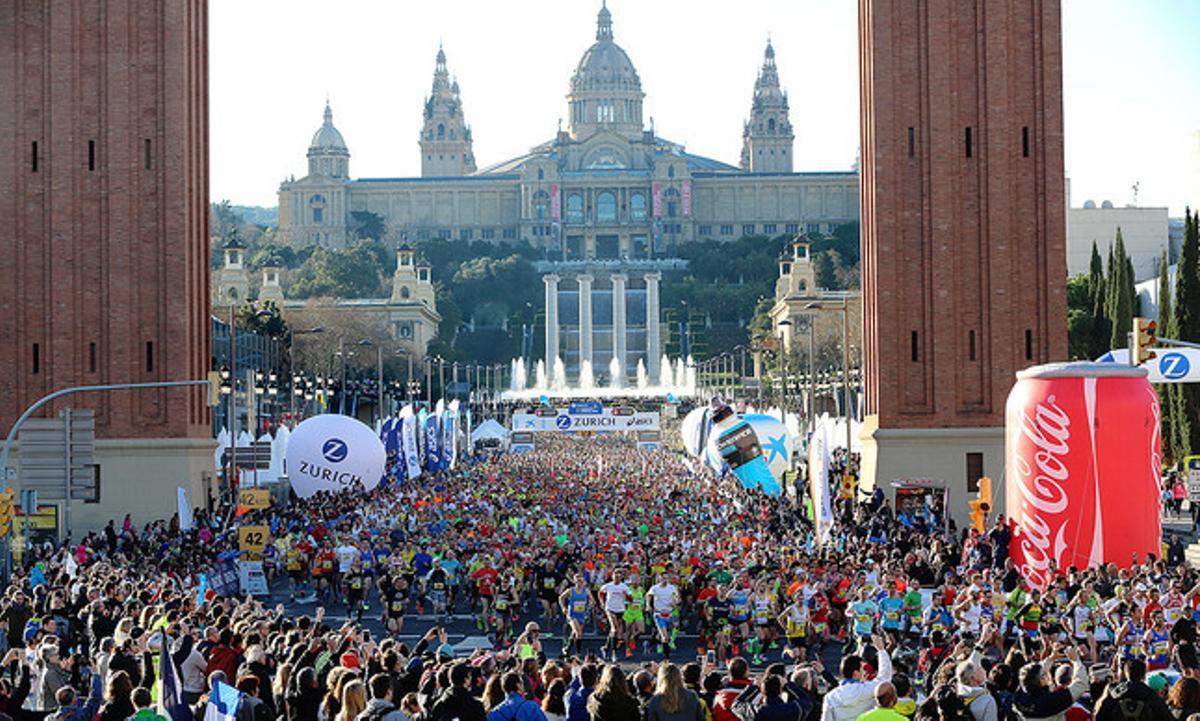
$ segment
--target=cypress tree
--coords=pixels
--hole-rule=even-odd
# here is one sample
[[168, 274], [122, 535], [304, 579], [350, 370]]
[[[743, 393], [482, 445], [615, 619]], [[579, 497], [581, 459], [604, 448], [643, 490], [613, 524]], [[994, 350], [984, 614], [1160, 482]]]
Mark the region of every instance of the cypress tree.
[[[1174, 323], [1171, 329], [1177, 339], [1200, 343], [1200, 212], [1192, 214], [1189, 208], [1185, 213], [1185, 231], [1182, 249], [1176, 273], [1175, 291], [1173, 299]], [[1200, 383], [1179, 384], [1178, 413], [1175, 417], [1178, 443], [1176, 451], [1180, 458], [1200, 451]]]
[[[1179, 458], [1176, 452], [1178, 441], [1177, 434], [1175, 390], [1178, 384], [1170, 383], [1160, 383], [1157, 388], [1160, 399], [1160, 407], [1163, 456], [1165, 461], [1172, 462]], [[1173, 320], [1168, 251], [1164, 250], [1159, 262], [1157, 325], [1158, 323], [1158, 333], [1164, 337], [1173, 337], [1172, 332]]]
[[1108, 283], [1110, 287], [1110, 304], [1108, 316], [1111, 325], [1110, 348], [1128, 347], [1128, 334], [1132, 327], [1133, 307], [1133, 297], [1132, 264], [1126, 253], [1120, 228], [1118, 226], [1113, 253], [1113, 259]]
[[[1093, 257], [1090, 265], [1089, 278], [1092, 294], [1092, 345], [1090, 355], [1093, 359], [1101, 356], [1109, 349], [1110, 327], [1107, 318], [1107, 285], [1105, 277], [1105, 267], [1096, 248], [1096, 244], [1093, 240]], [[1111, 267], [1112, 248], [1110, 244], [1109, 251], [1109, 267]]]
[[1088, 284], [1090, 296], [1094, 300], [1098, 294], [1102, 294], [1104, 285], [1104, 271], [1103, 262], [1099, 254], [1096, 242], [1093, 239], [1089, 269]]

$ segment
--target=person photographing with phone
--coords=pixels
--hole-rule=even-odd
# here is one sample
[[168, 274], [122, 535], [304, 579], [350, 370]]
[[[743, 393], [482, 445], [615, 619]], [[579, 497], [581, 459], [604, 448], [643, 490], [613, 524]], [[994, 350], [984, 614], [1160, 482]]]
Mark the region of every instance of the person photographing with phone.
[[863, 653], [865, 645], [860, 649], [859, 653], [847, 655], [842, 659], [840, 669], [842, 681], [825, 696], [820, 721], [853, 721], [863, 714], [873, 709], [875, 705], [875, 691], [881, 684], [891, 681], [893, 670], [891, 660], [882, 637], [875, 635], [871, 637], [871, 643], [877, 651], [878, 659], [875, 677], [868, 681], [865, 674]]

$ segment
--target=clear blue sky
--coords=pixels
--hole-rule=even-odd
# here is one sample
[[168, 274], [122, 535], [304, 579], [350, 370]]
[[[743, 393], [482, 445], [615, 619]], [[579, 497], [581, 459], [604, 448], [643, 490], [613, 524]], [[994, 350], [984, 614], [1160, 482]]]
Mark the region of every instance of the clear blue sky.
[[[274, 206], [279, 182], [289, 174], [303, 175], [306, 149], [328, 94], [352, 155], [350, 172], [356, 177], [418, 175], [417, 136], [439, 39], [444, 43], [451, 71], [459, 80], [480, 166], [507, 159], [551, 137], [565, 110], [566, 84], [580, 56], [593, 40], [599, 0], [460, 0], [454, 4], [375, 0], [336, 3], [323, 0], [212, 0], [210, 12], [212, 197], [250, 205]], [[690, 151], [737, 163], [741, 130], [768, 33], [774, 41], [782, 82], [789, 93], [797, 136], [797, 170], [837, 170], [850, 168], [858, 146], [856, 2], [852, 0], [611, 0], [615, 39], [631, 55], [646, 91], [646, 115], [654, 117], [659, 135], [687, 144]], [[1066, 167], [1075, 206], [1089, 198], [1131, 203], [1133, 182], [1141, 181], [1141, 205], [1167, 205], [1178, 216], [1185, 203], [1200, 204], [1200, 63], [1200, 0], [1064, 0], [1064, 96], [1066, 127]]]

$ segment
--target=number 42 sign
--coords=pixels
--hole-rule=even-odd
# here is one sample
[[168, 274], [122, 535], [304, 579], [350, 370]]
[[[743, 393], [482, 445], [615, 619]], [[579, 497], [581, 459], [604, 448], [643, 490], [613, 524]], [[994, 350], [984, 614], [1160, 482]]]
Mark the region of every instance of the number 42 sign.
[[244, 560], [262, 560], [262, 553], [269, 535], [269, 528], [265, 526], [241, 526], [238, 530], [239, 549], [247, 552]]

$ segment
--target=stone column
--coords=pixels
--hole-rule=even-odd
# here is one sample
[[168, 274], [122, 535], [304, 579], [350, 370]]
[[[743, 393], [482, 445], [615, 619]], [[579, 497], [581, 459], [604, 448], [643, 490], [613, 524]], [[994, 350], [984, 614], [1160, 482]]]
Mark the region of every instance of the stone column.
[[553, 366], [558, 353], [559, 346], [558, 331], [558, 284], [560, 277], [555, 274], [548, 274], [542, 277], [545, 287], [545, 314], [546, 318], [545, 341], [545, 362], [547, 375], [553, 374]]
[[[627, 276], [622, 273], [615, 273], [611, 275], [613, 295], [612, 301], [613, 327], [613, 354], [618, 360], [621, 366], [623, 375], [627, 376], [628, 372], [626, 365], [626, 308], [625, 295]], [[618, 380], [624, 385], [624, 377]]]
[[660, 362], [662, 350], [660, 332], [659, 282], [662, 276], [660, 272], [649, 272], [644, 275], [646, 286], [646, 364], [648, 377], [656, 381], [660, 378]]
[[593, 350], [592, 289], [593, 276], [585, 273], [577, 276], [579, 297], [578, 305], [579, 309], [579, 362], [581, 373], [584, 361], [593, 362]]

